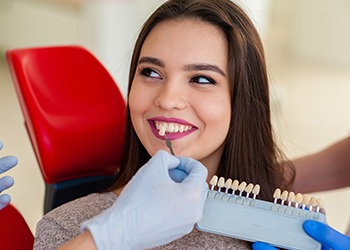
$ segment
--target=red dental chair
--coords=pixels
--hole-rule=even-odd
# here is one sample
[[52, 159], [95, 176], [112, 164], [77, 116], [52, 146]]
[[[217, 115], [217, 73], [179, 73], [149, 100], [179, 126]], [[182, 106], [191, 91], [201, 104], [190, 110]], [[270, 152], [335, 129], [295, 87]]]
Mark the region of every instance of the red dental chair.
[[25, 125], [45, 183], [44, 214], [62, 204], [93, 192], [97, 192], [107, 188], [116, 180], [122, 153], [125, 121], [125, 101], [115, 82], [101, 63], [87, 50], [78, 46], [59, 46], [55, 47], [46, 47], [28, 48], [8, 50], [6, 54], [9, 67], [24, 119]]
[[33, 250], [34, 238], [26, 222], [19, 211], [13, 206], [10, 204], [1, 210], [0, 211], [0, 234], [1, 244], [0, 242], [1, 249], [22, 250]]

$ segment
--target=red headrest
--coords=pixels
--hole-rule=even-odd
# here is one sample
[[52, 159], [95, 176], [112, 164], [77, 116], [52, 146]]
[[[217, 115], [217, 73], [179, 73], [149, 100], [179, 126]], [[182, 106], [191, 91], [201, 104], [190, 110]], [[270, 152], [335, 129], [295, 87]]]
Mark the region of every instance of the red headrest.
[[125, 120], [125, 101], [116, 84], [102, 64], [89, 52], [83, 48], [75, 46], [63, 46], [59, 47], [52, 47], [17, 49], [7, 51], [7, 57], [11, 73], [24, 117], [29, 135], [45, 181], [49, 184], [64, 180], [86, 176], [115, 174], [119, 165], [123, 148], [123, 143]]

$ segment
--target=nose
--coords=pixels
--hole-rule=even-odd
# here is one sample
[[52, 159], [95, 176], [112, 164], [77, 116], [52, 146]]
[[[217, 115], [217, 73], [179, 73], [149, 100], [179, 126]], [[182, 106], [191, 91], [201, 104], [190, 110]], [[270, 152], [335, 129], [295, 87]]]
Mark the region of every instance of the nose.
[[186, 90], [187, 92], [186, 87], [180, 83], [173, 81], [168, 81], [163, 84], [159, 90], [158, 96], [156, 97], [155, 102], [156, 106], [157, 106], [165, 110], [171, 110], [176, 109], [180, 110], [186, 108], [188, 104], [187, 105]]

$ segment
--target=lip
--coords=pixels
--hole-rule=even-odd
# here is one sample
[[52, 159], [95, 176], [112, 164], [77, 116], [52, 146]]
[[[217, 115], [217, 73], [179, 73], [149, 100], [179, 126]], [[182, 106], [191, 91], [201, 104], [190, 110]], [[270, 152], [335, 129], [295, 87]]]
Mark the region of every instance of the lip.
[[176, 118], [156, 117], [154, 117], [147, 120], [149, 122], [151, 130], [156, 137], [162, 140], [165, 140], [165, 137], [160, 135], [159, 136], [159, 132], [156, 128], [155, 125], [155, 121], [170, 123], [175, 123], [187, 126], [192, 126], [192, 129], [189, 130], [185, 132], [179, 133], [181, 132], [173, 133], [167, 133], [167, 137], [171, 140], [175, 140], [180, 139], [192, 133], [196, 130], [197, 130], [197, 127], [190, 123], [182, 119]]

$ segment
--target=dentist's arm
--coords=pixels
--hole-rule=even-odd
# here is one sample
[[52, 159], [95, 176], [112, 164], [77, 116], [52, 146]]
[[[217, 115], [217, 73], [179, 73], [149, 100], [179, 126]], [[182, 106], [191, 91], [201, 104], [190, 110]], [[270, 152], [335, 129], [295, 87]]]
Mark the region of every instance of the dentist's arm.
[[206, 195], [207, 187], [206, 181], [207, 175], [207, 169], [199, 162], [189, 158], [181, 158], [175, 157], [164, 151], [158, 151], [136, 174], [123, 190], [113, 205], [99, 215], [83, 223], [82, 228], [84, 232], [60, 249], [82, 249], [83, 244], [88, 249], [142, 249], [149, 248], [168, 243], [185, 235], [191, 232], [195, 223], [198, 222], [202, 215]]
[[296, 177], [293, 189], [297, 192], [303, 193], [316, 192], [342, 188], [350, 186], [350, 137], [347, 137], [333, 144], [318, 152], [292, 160], [292, 161], [296, 168]]
[[[7, 194], [1, 194], [3, 191], [13, 186], [14, 182], [13, 178], [9, 176], [5, 176], [0, 178], [0, 210], [9, 204], [11, 200], [11, 197]], [[0, 174], [1, 174], [7, 171], [17, 165], [17, 158], [13, 156], [5, 156], [0, 158]], [[0, 140], [0, 151], [3, 147], [3, 144]]]

